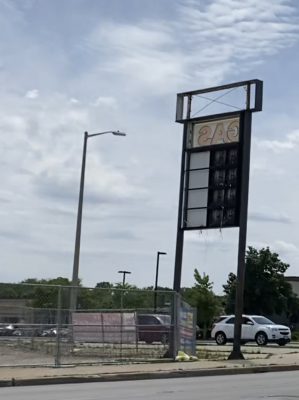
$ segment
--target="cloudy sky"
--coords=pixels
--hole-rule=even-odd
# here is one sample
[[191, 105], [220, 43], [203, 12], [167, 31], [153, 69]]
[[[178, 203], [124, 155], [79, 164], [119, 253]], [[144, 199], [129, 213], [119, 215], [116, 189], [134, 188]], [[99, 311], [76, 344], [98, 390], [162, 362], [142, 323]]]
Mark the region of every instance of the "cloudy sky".
[[[264, 81], [264, 110], [253, 117], [251, 172], [248, 231], [248, 244], [260, 248], [266, 245], [279, 253], [282, 259], [290, 264], [288, 275], [299, 275], [299, 211], [298, 167], [299, 151], [299, 83], [298, 72], [299, 50], [299, 3], [295, 0], [0, 0], [0, 164], [0, 245], [1, 259], [0, 282], [17, 282], [27, 278], [71, 277], [72, 272], [78, 195], [84, 130], [92, 133], [117, 129], [127, 132], [127, 137], [117, 137], [109, 134], [89, 139], [88, 144], [80, 268], [79, 274], [85, 286], [93, 286], [100, 281], [120, 282], [119, 268], [132, 271], [128, 281], [141, 287], [154, 284], [156, 256], [158, 250], [168, 252], [160, 260], [159, 285], [172, 286], [175, 248], [182, 128], [175, 120], [176, 93], [243, 80], [258, 78]], [[220, 293], [229, 272], [236, 272], [238, 229], [226, 229], [199, 233], [194, 231], [185, 235], [182, 285], [192, 285], [194, 268], [209, 274], [216, 292]]]

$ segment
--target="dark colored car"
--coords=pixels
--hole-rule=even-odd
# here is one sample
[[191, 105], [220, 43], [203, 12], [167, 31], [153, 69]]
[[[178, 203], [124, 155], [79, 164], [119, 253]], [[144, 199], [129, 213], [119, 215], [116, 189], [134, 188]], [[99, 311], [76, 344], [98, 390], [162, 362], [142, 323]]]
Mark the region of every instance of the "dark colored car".
[[197, 325], [196, 326], [196, 340], [204, 339], [203, 338], [203, 332], [201, 328]]
[[4, 325], [0, 325], [0, 336], [12, 336], [15, 329], [16, 328], [12, 325], [10, 324], [6, 325], [8, 324]]
[[155, 342], [160, 342], [164, 344], [168, 343], [171, 324], [171, 319], [169, 315], [159, 314], [138, 314], [137, 317], [137, 325], [138, 337], [139, 341], [144, 341], [148, 344]]
[[[43, 330], [40, 336], [43, 337], [56, 337], [57, 335], [57, 327]], [[70, 333], [69, 329], [67, 328], [60, 328], [59, 332], [59, 336], [62, 338], [66, 338], [69, 337]]]
[[12, 335], [14, 336], [23, 337], [36, 337], [41, 336], [41, 328], [30, 324], [18, 324], [15, 328], [15, 329]]
[[41, 334], [40, 336], [43, 337], [55, 337], [57, 334], [57, 330], [54, 328], [50, 328], [48, 329], [44, 329]]

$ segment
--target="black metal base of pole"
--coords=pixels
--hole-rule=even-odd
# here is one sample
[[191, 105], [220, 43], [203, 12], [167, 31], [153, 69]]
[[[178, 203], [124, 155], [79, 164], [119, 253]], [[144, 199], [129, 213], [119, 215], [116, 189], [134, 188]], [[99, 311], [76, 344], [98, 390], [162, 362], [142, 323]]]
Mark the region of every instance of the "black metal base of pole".
[[241, 350], [232, 350], [232, 351], [228, 357], [228, 360], [243, 360], [245, 359], [243, 353], [242, 354]]

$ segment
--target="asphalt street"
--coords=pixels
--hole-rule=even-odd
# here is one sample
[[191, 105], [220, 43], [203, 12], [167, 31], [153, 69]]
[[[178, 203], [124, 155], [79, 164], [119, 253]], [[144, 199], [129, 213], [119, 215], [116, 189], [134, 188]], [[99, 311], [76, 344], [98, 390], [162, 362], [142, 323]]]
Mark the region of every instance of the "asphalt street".
[[258, 400], [262, 399], [279, 400], [292, 400], [299, 399], [298, 385], [299, 377], [299, 372], [279, 372], [273, 373], [207, 377], [193, 378], [167, 379], [139, 381], [131, 381], [104, 383], [95, 383], [73, 384], [40, 386], [0, 388], [0, 398], [10, 400], [97, 400], [101, 399], [106, 400], [130, 400], [134, 399], [157, 400], [196, 400], [200, 399], [227, 400]]

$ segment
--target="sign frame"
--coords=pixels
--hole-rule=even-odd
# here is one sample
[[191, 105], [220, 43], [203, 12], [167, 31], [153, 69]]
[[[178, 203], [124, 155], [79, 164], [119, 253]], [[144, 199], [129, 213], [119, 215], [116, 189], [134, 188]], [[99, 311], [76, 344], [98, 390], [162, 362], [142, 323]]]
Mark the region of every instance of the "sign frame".
[[[243, 144], [244, 142], [244, 131], [248, 131], [245, 126], [244, 110], [240, 112], [232, 112], [228, 117], [227, 113], [220, 114], [210, 117], [200, 117], [195, 120], [189, 121], [184, 124], [184, 132], [183, 163], [184, 167], [183, 174], [183, 187], [184, 189], [182, 195], [181, 206], [180, 229], [185, 230], [199, 230], [214, 229], [221, 228], [218, 226], [209, 226], [208, 217], [207, 218], [207, 226], [188, 226], [187, 222], [188, 220], [187, 216], [189, 192], [190, 192], [189, 183], [190, 160], [191, 154], [196, 153], [209, 152], [213, 155], [213, 152], [235, 148], [238, 150], [238, 161], [236, 166], [237, 170], [236, 195], [236, 200], [235, 213], [236, 211], [235, 223], [223, 226], [223, 228], [238, 227], [239, 225], [240, 203], [240, 196], [242, 173]], [[215, 121], [221, 121], [232, 118], [239, 118], [239, 142], [224, 143], [192, 148], [188, 146], [190, 139], [190, 124], [206, 122]], [[207, 212], [212, 209], [210, 195], [211, 197], [211, 189], [213, 186], [210, 181], [211, 177], [209, 172], [208, 198], [209, 196], [207, 207], [199, 207], [196, 209], [203, 209], [207, 208]], [[214, 166], [210, 166], [208, 171], [213, 171]]]
[[[191, 122], [200, 120], [203, 118], [211, 120], [221, 117], [227, 117], [236, 114], [231, 112], [211, 115], [199, 118], [191, 118], [192, 96], [217, 91], [230, 89], [236, 87], [245, 86], [246, 90], [246, 103], [245, 108], [238, 110], [240, 114], [240, 126], [242, 126], [242, 135], [240, 130], [240, 136], [239, 147], [241, 152], [240, 163], [240, 176], [241, 181], [238, 183], [240, 188], [239, 207], [239, 231], [238, 254], [237, 278], [235, 308], [235, 315], [234, 338], [233, 349], [228, 359], [244, 359], [241, 349], [241, 336], [244, 288], [245, 276], [245, 259], [247, 230], [248, 208], [249, 179], [250, 165], [251, 127], [253, 112], [262, 111], [263, 85], [262, 81], [256, 79], [189, 92], [179, 93], [177, 97], [176, 122], [184, 124], [182, 148], [180, 183], [177, 230], [176, 247], [173, 290], [180, 293], [184, 240], [184, 231], [186, 230], [182, 225], [182, 219], [184, 215], [185, 172], [187, 168], [188, 154], [187, 142], [188, 136], [188, 127]], [[255, 98], [252, 106], [252, 85], [255, 85]], [[221, 145], [213, 145], [216, 147]]]

